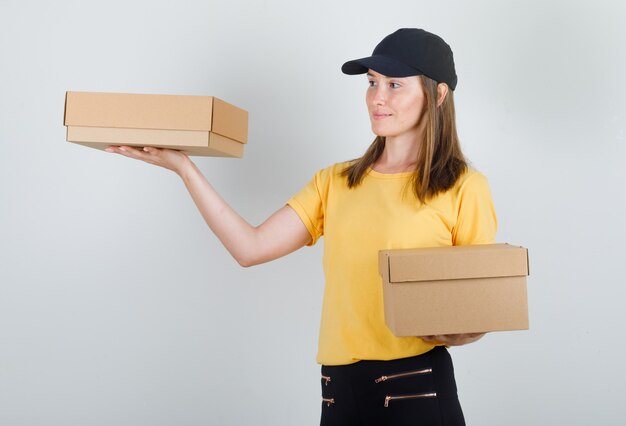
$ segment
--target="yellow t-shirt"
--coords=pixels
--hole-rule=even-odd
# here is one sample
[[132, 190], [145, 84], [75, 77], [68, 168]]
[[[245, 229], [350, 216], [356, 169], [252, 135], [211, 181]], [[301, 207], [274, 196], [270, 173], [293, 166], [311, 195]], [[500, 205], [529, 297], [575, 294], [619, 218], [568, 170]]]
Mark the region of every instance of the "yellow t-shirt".
[[378, 270], [378, 250], [491, 243], [495, 241], [497, 221], [487, 180], [482, 174], [473, 170], [464, 173], [452, 188], [423, 204], [412, 193], [411, 173], [383, 174], [370, 169], [359, 186], [350, 190], [341, 172], [349, 163], [339, 163], [317, 172], [311, 182], [286, 203], [295, 210], [311, 234], [311, 246], [321, 237], [325, 236], [323, 262], [326, 283], [324, 293], [317, 362], [326, 365], [342, 365], [364, 360], [388, 360], [423, 354], [434, 347], [417, 337], [395, 337], [384, 323], [382, 283]]

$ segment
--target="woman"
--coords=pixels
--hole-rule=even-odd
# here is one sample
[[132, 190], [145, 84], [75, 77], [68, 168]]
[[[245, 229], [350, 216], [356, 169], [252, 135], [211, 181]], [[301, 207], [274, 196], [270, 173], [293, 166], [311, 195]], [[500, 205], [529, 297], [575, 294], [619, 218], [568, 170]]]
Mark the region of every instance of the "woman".
[[452, 53], [449, 46], [438, 36], [420, 29], [401, 29], [386, 37], [375, 48], [372, 56], [347, 62], [341, 69], [346, 74], [367, 74], [369, 84], [366, 98], [372, 129], [377, 137], [362, 158], [320, 170], [306, 187], [258, 227], [251, 226], [225, 203], [187, 156], [173, 150], [149, 148], [112, 147], [108, 150], [170, 169], [180, 175], [208, 225], [241, 266], [251, 266], [281, 257], [324, 236], [324, 268], [326, 281], [317, 361], [322, 365], [322, 425], [464, 425], [464, 419], [457, 396], [452, 364], [446, 346], [468, 344], [483, 335], [464, 335], [395, 337], [384, 324], [381, 281], [377, 269], [378, 250], [387, 249], [491, 243], [495, 240], [496, 219], [487, 181], [481, 174], [468, 168], [459, 146], [455, 123], [453, 94], [457, 81]]

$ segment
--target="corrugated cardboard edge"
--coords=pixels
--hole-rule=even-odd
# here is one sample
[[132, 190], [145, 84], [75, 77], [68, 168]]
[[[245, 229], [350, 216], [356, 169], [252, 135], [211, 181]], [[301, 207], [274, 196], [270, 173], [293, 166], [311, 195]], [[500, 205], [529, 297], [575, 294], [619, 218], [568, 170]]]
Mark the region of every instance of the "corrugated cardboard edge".
[[65, 92], [64, 101], [64, 105], [63, 120], [63, 124], [66, 128], [66, 141], [69, 141], [68, 136], [68, 130], [66, 122], [67, 110], [67, 103], [68, 91]]
[[66, 91], [64, 97], [64, 104], [63, 121], [63, 125], [67, 127], [66, 122], [67, 104], [67, 99], [68, 91]]

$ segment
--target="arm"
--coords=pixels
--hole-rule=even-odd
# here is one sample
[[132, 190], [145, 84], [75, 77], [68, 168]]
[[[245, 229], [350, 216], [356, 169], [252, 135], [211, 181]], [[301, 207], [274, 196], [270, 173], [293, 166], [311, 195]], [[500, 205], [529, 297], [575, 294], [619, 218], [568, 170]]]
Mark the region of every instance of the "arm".
[[153, 148], [110, 147], [106, 151], [117, 153], [166, 168], [175, 172], [181, 177], [193, 200], [209, 227], [239, 264], [246, 267], [270, 261], [292, 252], [308, 243], [311, 237], [305, 226], [292, 208], [287, 205], [278, 210], [259, 226], [253, 227], [228, 205], [209, 183], [192, 161], [184, 154], [174, 150]]

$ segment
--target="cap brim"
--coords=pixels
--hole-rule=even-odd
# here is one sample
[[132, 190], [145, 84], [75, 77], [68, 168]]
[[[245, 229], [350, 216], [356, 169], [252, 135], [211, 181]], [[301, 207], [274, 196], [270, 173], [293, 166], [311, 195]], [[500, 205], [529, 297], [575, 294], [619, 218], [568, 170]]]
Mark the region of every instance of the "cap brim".
[[372, 55], [372, 56], [364, 58], [352, 60], [345, 63], [341, 68], [343, 73], [350, 75], [364, 74], [370, 69], [389, 77], [403, 77], [414, 76], [424, 74], [420, 71], [392, 58], [380, 55]]

